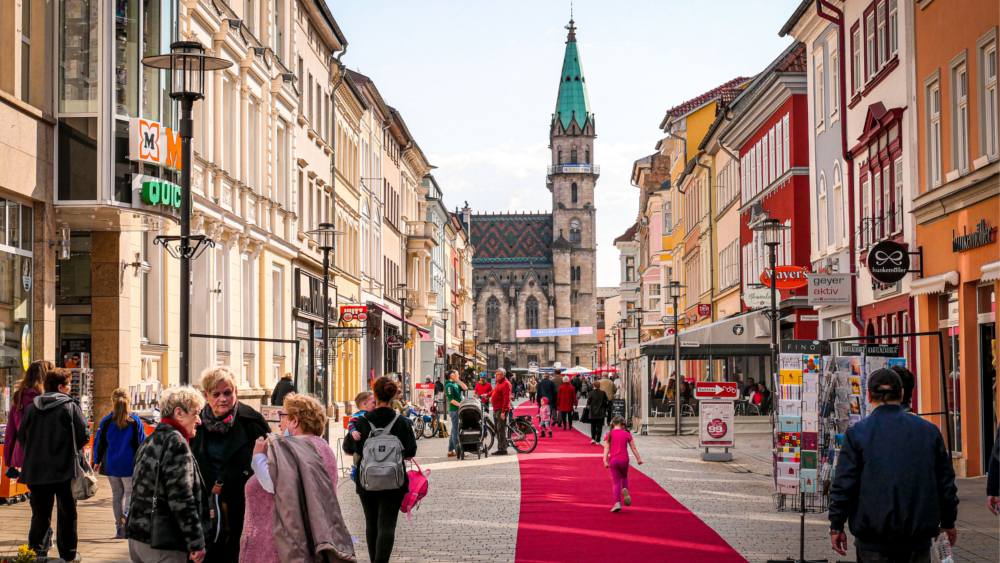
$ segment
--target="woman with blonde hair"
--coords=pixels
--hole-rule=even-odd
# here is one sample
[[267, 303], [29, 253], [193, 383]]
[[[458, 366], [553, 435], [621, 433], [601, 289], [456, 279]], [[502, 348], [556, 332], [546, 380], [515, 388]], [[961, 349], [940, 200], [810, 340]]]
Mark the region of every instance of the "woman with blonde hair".
[[211, 563], [234, 563], [238, 561], [246, 505], [245, 488], [252, 473], [251, 463], [255, 441], [271, 432], [262, 415], [256, 410], [238, 401], [237, 376], [228, 366], [216, 366], [202, 371], [201, 386], [207, 402], [201, 413], [201, 429], [191, 441], [191, 449], [199, 465], [202, 478], [218, 497], [222, 518], [219, 539], [209, 547], [207, 558]]
[[146, 437], [142, 422], [130, 409], [130, 402], [127, 390], [122, 387], [112, 391], [111, 399], [114, 410], [101, 420], [95, 440], [94, 467], [101, 474], [107, 476], [112, 492], [112, 506], [117, 531], [116, 539], [123, 539], [122, 529], [125, 523], [125, 514], [130, 502], [134, 461], [140, 445]]
[[38, 360], [31, 363], [27, 371], [17, 385], [12, 397], [10, 412], [4, 435], [4, 444], [9, 445], [3, 448], [3, 459], [4, 465], [7, 469], [7, 477], [16, 478], [23, 463], [24, 453], [21, 444], [16, 441], [17, 432], [21, 424], [26, 408], [33, 403], [34, 399], [44, 393], [43, 385], [45, 376], [49, 371], [55, 368], [54, 363], [44, 360]]
[[336, 489], [338, 479], [336, 455], [322, 437], [327, 421], [322, 404], [313, 397], [291, 393], [284, 397], [280, 419], [281, 436], [262, 437], [256, 441], [252, 463], [254, 474], [247, 483], [245, 490], [247, 504], [240, 549], [240, 563], [264, 563], [328, 561], [356, 561], [352, 539], [341, 512]]

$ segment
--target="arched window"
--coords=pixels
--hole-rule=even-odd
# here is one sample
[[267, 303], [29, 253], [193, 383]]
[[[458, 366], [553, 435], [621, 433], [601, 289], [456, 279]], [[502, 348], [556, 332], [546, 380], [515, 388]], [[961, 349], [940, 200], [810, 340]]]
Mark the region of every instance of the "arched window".
[[577, 163], [577, 151], [574, 147], [574, 149], [571, 149], [571, 157], [570, 155], [571, 162], [569, 163], [573, 164]]
[[575, 266], [575, 275], [576, 279], [578, 282], [582, 280], [581, 270], [581, 266], [577, 266], [576, 268]]
[[533, 295], [527, 299], [525, 312], [526, 328], [531, 329], [535, 329], [539, 328], [538, 324], [539, 312], [538, 301]]
[[585, 162], [586, 164], [590, 164], [591, 163], [590, 158], [590, 153], [589, 148], [585, 150]]
[[576, 280], [576, 269], [571, 267], [571, 282], [575, 282]]
[[834, 210], [834, 237], [833, 244], [839, 245], [844, 238], [847, 229], [845, 225], [844, 201], [841, 176], [840, 172], [839, 163], [834, 167], [834, 196], [833, 200]]
[[818, 245], [818, 249], [821, 253], [825, 251], [829, 240], [828, 229], [828, 205], [826, 181], [825, 175], [821, 173], [819, 180], [818, 195], [818, 234], [817, 239]]
[[495, 296], [491, 296], [487, 302], [487, 338], [498, 340], [500, 339], [500, 302]]
[[557, 164], [562, 166], [563, 162], [562, 151], [561, 150], [557, 150]]
[[578, 187], [576, 183], [573, 183], [571, 187], [571, 200], [574, 204], [578, 202]]

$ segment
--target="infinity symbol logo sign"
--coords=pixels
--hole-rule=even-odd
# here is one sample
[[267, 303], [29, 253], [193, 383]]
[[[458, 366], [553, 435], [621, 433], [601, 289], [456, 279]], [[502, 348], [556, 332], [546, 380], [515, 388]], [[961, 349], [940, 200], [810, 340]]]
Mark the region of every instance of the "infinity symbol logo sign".
[[891, 262], [897, 266], [901, 265], [903, 260], [903, 253], [900, 251], [892, 252], [890, 255], [883, 251], [877, 251], [875, 254], [875, 258], [879, 265], [884, 265], [888, 262]]

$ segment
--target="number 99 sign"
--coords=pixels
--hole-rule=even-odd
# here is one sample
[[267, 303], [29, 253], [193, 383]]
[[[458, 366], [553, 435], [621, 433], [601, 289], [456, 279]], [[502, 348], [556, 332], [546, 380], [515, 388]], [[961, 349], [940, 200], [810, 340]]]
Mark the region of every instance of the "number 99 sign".
[[734, 447], [734, 435], [733, 431], [734, 417], [734, 405], [732, 401], [720, 400], [701, 400], [699, 404], [699, 446]]

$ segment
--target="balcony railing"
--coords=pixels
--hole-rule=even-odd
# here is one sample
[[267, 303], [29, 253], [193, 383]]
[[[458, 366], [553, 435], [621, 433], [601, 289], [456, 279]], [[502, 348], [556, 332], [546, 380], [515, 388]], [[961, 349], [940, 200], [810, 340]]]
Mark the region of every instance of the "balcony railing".
[[600, 175], [600, 165], [582, 164], [562, 164], [564, 165], [547, 166], [547, 175], [550, 176], [558, 174], [592, 174], [596, 176]]

